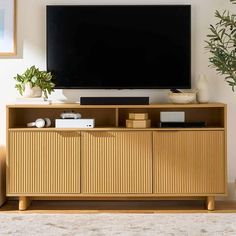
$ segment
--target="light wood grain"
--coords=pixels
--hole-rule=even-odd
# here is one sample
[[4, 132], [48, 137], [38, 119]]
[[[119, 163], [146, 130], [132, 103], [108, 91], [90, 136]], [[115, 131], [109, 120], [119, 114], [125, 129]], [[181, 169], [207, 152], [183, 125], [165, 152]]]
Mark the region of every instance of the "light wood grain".
[[[227, 134], [228, 136], [227, 127], [227, 106], [225, 106], [224, 109], [224, 111], [221, 117], [221, 120], [224, 125], [225, 130], [224, 133], [224, 148], [225, 146], [224, 151], [224, 163], [225, 165], [224, 164], [225, 170], [224, 170], [225, 172], [225, 178], [226, 182], [228, 178], [227, 165], [228, 165], [227, 160]], [[225, 184], [225, 194], [227, 195], [228, 193], [227, 184]]]
[[209, 211], [211, 211], [215, 210], [215, 197], [211, 196], [208, 196], [207, 198], [206, 205], [208, 206], [206, 206]]
[[91, 118], [95, 119], [95, 126], [98, 127], [104, 126], [109, 127], [115, 127], [116, 121], [116, 119], [115, 108], [106, 108], [108, 109], [102, 108], [98, 109], [98, 108], [89, 109], [80, 107], [80, 109], [76, 108], [68, 107], [54, 109], [48, 108], [50, 107], [40, 108], [33, 108], [23, 107], [19, 108], [9, 108], [9, 128], [16, 128], [18, 127], [23, 128], [27, 128], [27, 123], [32, 122], [39, 118], [49, 118], [52, 122], [52, 127], [55, 127], [55, 119], [56, 119], [60, 118], [60, 114], [64, 112], [71, 112], [72, 109], [75, 113], [80, 113], [83, 119], [91, 119]]
[[19, 198], [19, 211], [23, 211], [28, 209], [27, 208], [30, 206], [31, 202], [31, 201], [28, 197], [22, 196], [20, 197]]
[[[207, 208], [212, 208], [214, 196], [225, 196], [227, 192], [226, 181], [227, 177], [226, 158], [227, 153], [226, 148], [227, 122], [226, 105], [221, 103], [212, 103], [208, 104], [158, 104], [131, 106], [123, 105], [108, 105], [89, 106], [74, 104], [32, 105], [7, 105], [7, 196], [14, 196], [36, 198], [92, 200], [139, 200], [178, 199], [187, 198], [192, 199], [199, 198], [208, 199]], [[58, 129], [54, 127], [38, 129], [34, 128], [26, 128], [26, 123], [41, 117], [49, 117], [52, 121], [59, 116], [62, 111], [72, 109], [76, 112], [80, 112], [83, 117], [96, 119], [96, 129]], [[158, 128], [161, 111], [180, 111], [185, 111], [188, 121], [207, 121], [207, 128]], [[145, 129], [132, 129], [124, 128], [129, 112], [148, 113], [153, 127]]]
[[9, 128], [27, 128], [26, 123], [34, 121], [38, 118], [50, 118], [52, 121], [52, 127], [55, 127], [55, 119], [60, 117], [60, 114], [65, 111], [69, 111], [73, 110], [80, 113], [83, 118], [95, 118], [95, 128], [122, 128], [126, 127], [125, 121], [129, 118], [129, 113], [148, 113], [151, 122], [152, 128], [158, 128], [160, 123], [160, 111], [181, 111], [185, 112], [186, 121], [190, 122], [195, 121], [205, 121], [207, 125], [207, 128], [224, 128], [225, 123], [224, 114], [225, 105], [221, 104], [203, 104], [179, 105], [168, 104], [162, 105], [123, 106], [119, 105], [107, 106], [89, 106], [74, 104], [62, 104], [58, 105], [52, 104], [54, 105], [15, 105], [7, 106], [9, 117]]
[[113, 194], [152, 193], [152, 149], [151, 151], [152, 136], [152, 132], [82, 132], [82, 174], [81, 178], [82, 182], [82, 193], [93, 194]]
[[89, 199], [94, 200], [101, 199], [108, 200], [109, 198], [112, 199], [122, 200], [123, 199], [131, 200], [136, 198], [139, 199], [146, 200], [164, 198], [180, 198], [186, 197], [190, 199], [194, 199], [196, 197], [206, 197], [206, 195], [211, 196], [226, 196], [226, 194], [224, 193], [211, 193], [207, 194], [203, 193], [169, 193], [165, 194], [155, 193], [81, 193], [77, 192], [79, 193], [11, 193], [13, 194], [9, 193], [7, 195], [8, 197], [19, 196], [40, 197], [53, 197], [58, 198], [56, 197], [67, 198], [68, 200], [72, 199], [83, 200]]
[[57, 128], [51, 127], [53, 128], [9, 128], [8, 131], [16, 131], [20, 132], [29, 131], [39, 131], [43, 132], [54, 131], [96, 131], [124, 131], [122, 132], [131, 131], [175, 131], [212, 131], [214, 130], [219, 131], [223, 131], [226, 129], [224, 128], [215, 127], [201, 128], [144, 128], [134, 128], [114, 127], [108, 127], [90, 128]]
[[65, 103], [61, 103], [59, 104], [10, 104], [6, 106], [9, 108], [100, 108], [149, 108], [212, 108], [219, 107], [223, 108], [227, 105], [223, 103], [215, 103], [197, 104], [199, 103], [193, 104], [177, 104], [165, 103], [145, 105], [81, 105], [77, 103], [70, 103], [72, 104]]
[[194, 193], [199, 194], [215, 193], [216, 194], [225, 194], [226, 178], [225, 180], [224, 131], [176, 131], [171, 131], [169, 132], [154, 132], [153, 147], [154, 147], [153, 166], [154, 168], [153, 173], [154, 193], [165, 194], [177, 193], [182, 194]]
[[9, 177], [7, 186], [8, 194], [19, 194], [23, 195], [32, 193], [37, 194], [45, 194], [49, 193], [53, 194], [58, 193], [58, 194], [69, 193], [80, 193], [80, 134], [77, 132], [35, 132], [28, 131], [24, 132], [10, 132], [9, 137], [9, 156], [8, 167]]

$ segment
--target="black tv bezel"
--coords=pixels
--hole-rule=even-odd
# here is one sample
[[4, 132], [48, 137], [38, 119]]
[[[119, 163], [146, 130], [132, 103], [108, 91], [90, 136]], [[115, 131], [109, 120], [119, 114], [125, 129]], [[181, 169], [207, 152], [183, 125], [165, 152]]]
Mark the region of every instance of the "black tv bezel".
[[118, 7], [116, 6], [123, 7], [131, 7], [136, 6], [140, 7], [151, 6], [156, 7], [160, 6], [169, 7], [188, 7], [190, 12], [189, 19], [189, 40], [190, 38], [189, 47], [190, 47], [189, 54], [189, 63], [190, 67], [189, 74], [189, 79], [187, 84], [186, 82], [186, 86], [140, 86], [142, 87], [136, 86], [131, 86], [133, 87], [125, 86], [101, 86], [103, 87], [98, 86], [94, 87], [95, 86], [88, 86], [90, 87], [84, 86], [83, 87], [77, 86], [57, 86], [56, 83], [54, 89], [84, 89], [82, 90], [90, 89], [94, 90], [95, 89], [110, 89], [121, 90], [130, 89], [128, 90], [137, 89], [141, 89], [139, 90], [148, 89], [191, 89], [192, 83], [191, 79], [192, 69], [192, 52], [191, 54], [192, 48], [192, 26], [191, 28], [192, 22], [192, 8], [191, 4], [169, 4], [147, 5], [141, 5], [137, 4], [133, 5], [119, 5], [115, 4], [117, 5], [47, 5], [46, 8], [46, 61], [47, 71], [48, 69], [48, 25], [47, 23], [48, 9], [52, 7]]

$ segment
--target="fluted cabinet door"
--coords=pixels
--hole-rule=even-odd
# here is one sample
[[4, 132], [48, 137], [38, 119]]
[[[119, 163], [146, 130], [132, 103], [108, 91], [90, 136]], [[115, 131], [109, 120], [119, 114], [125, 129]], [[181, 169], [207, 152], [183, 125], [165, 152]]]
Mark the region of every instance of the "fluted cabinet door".
[[80, 193], [80, 133], [76, 132], [70, 132], [38, 131], [9, 131], [9, 153], [7, 169], [8, 173], [8, 179], [7, 188], [9, 194], [17, 193], [18, 194], [47, 194]]
[[143, 132], [128, 131], [122, 132], [98, 132], [82, 132], [82, 143], [83, 147], [82, 152], [82, 175], [81, 179], [82, 187], [82, 193], [90, 194], [121, 194], [144, 193], [152, 193], [152, 132], [145, 131]]
[[203, 195], [215, 193], [225, 193], [225, 161], [224, 138], [224, 131], [165, 131], [161, 132], [154, 132], [153, 137], [154, 156], [153, 163], [154, 161], [153, 171], [154, 193], [159, 194], [196, 194]]

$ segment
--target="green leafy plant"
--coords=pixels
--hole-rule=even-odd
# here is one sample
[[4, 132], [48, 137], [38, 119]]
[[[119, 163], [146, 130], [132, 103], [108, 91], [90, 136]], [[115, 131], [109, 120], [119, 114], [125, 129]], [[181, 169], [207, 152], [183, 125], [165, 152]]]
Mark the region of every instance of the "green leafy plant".
[[31, 87], [37, 87], [41, 88], [44, 95], [47, 99], [49, 94], [54, 91], [55, 84], [50, 80], [52, 80], [52, 76], [50, 72], [42, 71], [41, 71], [37, 68], [34, 66], [33, 66], [29, 68], [21, 75], [17, 74], [17, 76], [13, 78], [17, 81], [17, 85], [16, 83], [15, 87], [19, 92], [22, 96], [25, 89], [25, 85], [29, 83], [30, 83]]
[[[233, 91], [236, 84], [236, 15], [232, 14], [228, 11], [224, 11], [223, 14], [216, 10], [215, 16], [219, 21], [214, 25], [216, 26], [210, 25], [210, 29], [211, 33], [207, 35], [208, 40], [206, 40], [207, 45], [206, 48], [210, 53], [211, 55], [209, 58], [210, 66], [216, 69], [220, 74], [225, 76], [226, 82], [231, 86]], [[236, 0], [229, 0], [234, 4], [236, 4]]]

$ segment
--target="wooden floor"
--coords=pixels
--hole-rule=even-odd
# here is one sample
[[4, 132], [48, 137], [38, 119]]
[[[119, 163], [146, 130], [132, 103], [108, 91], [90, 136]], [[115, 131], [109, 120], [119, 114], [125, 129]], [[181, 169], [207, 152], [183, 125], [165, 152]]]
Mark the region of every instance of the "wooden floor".
[[[179, 201], [175, 201], [134, 201], [130, 202], [126, 201], [33, 201], [31, 205], [27, 211], [21, 211], [20, 213], [26, 213], [24, 214], [33, 213], [61, 213], [65, 214], [70, 213], [78, 214], [85, 213], [209, 213], [236, 213], [236, 202], [224, 202], [222, 201], [216, 202], [216, 210], [211, 212], [206, 210], [203, 201], [193, 201], [187, 200]], [[0, 209], [0, 214], [7, 213], [19, 213], [18, 209], [18, 201], [7, 201]]]

